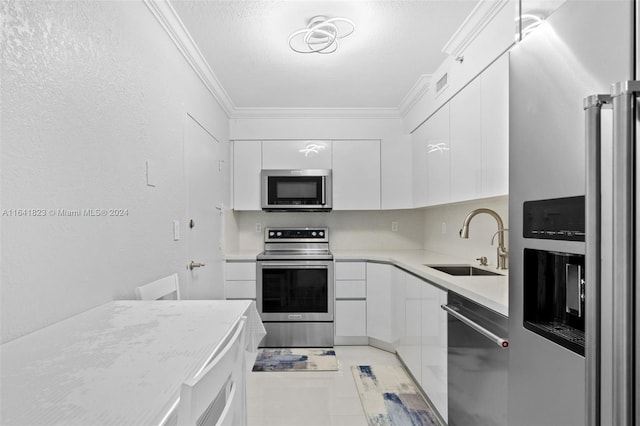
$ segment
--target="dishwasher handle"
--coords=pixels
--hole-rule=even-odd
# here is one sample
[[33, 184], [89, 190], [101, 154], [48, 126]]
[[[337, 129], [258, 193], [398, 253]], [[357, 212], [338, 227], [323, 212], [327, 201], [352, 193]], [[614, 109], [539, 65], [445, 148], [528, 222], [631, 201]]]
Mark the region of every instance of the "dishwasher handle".
[[441, 305], [441, 308], [453, 317], [470, 327], [484, 336], [502, 348], [508, 348], [509, 344], [508, 339], [504, 339], [482, 326], [473, 321], [460, 313], [454, 308], [447, 305]]

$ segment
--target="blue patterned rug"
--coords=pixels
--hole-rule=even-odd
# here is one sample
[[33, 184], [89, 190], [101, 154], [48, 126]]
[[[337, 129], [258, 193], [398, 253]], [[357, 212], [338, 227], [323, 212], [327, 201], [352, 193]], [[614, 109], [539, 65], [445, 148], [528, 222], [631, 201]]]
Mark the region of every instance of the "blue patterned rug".
[[401, 366], [352, 366], [352, 371], [369, 426], [403, 426], [407, 425], [422, 426], [441, 426], [438, 417], [424, 399], [411, 379]]
[[252, 371], [338, 371], [338, 365], [334, 349], [288, 348], [269, 349], [264, 348], [259, 350], [255, 364]]

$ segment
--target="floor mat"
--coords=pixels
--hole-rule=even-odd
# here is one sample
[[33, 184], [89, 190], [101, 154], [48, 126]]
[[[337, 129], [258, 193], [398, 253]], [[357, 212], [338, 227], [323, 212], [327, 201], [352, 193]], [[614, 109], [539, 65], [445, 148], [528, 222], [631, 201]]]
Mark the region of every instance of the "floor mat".
[[415, 425], [436, 426], [440, 425], [438, 417], [427, 403], [411, 379], [402, 367], [398, 366], [352, 366], [352, 372], [369, 426], [389, 425]]
[[252, 371], [338, 371], [338, 363], [333, 349], [288, 348], [279, 348], [275, 349], [267, 348], [259, 349], [259, 351]]

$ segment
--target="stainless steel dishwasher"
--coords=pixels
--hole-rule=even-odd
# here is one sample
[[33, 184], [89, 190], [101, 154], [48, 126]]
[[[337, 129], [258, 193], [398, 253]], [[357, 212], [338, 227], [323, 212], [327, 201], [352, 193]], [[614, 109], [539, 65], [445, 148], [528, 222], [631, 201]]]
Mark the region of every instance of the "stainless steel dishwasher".
[[508, 321], [506, 317], [454, 293], [448, 292], [448, 305], [441, 306], [448, 314], [448, 426], [464, 426], [507, 425], [507, 417], [508, 331]]

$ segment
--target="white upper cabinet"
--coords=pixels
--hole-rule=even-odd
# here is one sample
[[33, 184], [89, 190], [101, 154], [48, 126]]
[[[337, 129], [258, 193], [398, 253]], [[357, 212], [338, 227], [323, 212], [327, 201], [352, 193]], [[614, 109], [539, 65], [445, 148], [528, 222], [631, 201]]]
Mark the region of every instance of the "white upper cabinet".
[[508, 77], [508, 52], [498, 59], [417, 129], [413, 134], [414, 206], [419, 207], [484, 198], [508, 194], [509, 106]]
[[427, 141], [426, 150], [426, 170], [427, 174], [426, 179], [426, 205], [436, 205], [446, 203], [450, 201], [450, 158], [451, 154], [450, 131], [450, 109], [449, 104], [446, 104], [432, 116], [432, 118], [426, 123], [426, 137]]
[[413, 163], [414, 169], [414, 207], [420, 207], [448, 203], [450, 198], [450, 163], [449, 110], [449, 103], [445, 105], [413, 133], [414, 149]]
[[381, 208], [386, 210], [411, 208], [413, 206], [412, 195], [412, 166], [411, 168], [412, 148], [411, 139], [408, 135], [401, 138], [381, 140]]
[[267, 169], [332, 169], [332, 142], [327, 140], [271, 140], [262, 142], [262, 168]]
[[482, 141], [481, 132], [482, 128], [481, 97], [481, 89], [480, 78], [474, 80], [450, 101], [450, 139], [451, 143], [450, 160], [450, 193], [452, 201], [461, 201], [481, 198], [482, 194], [481, 179], [481, 165]]
[[419, 208], [427, 205], [427, 166], [428, 140], [425, 131], [428, 125], [428, 120], [413, 134], [412, 161], [412, 175], [413, 179], [412, 190], [413, 207]]
[[250, 141], [233, 141], [233, 208], [236, 210], [261, 210], [260, 187], [261, 189], [260, 176], [262, 161], [262, 156], [261, 141]]
[[380, 155], [380, 140], [335, 140], [333, 144], [333, 210], [379, 210], [381, 206], [381, 178]]
[[508, 187], [509, 127], [509, 54], [504, 54], [481, 75], [482, 95], [482, 157], [481, 161], [482, 197], [487, 197], [508, 194]]

